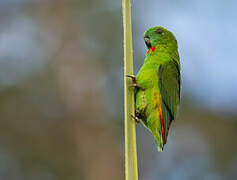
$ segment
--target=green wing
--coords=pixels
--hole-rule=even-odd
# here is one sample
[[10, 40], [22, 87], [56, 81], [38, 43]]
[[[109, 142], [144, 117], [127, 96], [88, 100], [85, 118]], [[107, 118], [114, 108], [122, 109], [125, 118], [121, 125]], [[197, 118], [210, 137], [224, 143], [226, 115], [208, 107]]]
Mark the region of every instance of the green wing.
[[177, 112], [180, 102], [181, 87], [180, 68], [179, 64], [174, 60], [172, 60], [160, 65], [160, 66], [158, 70], [159, 84], [160, 91], [162, 99], [162, 111], [164, 123], [165, 137], [165, 142], [166, 140], [168, 135], [168, 131], [171, 123], [176, 117]]

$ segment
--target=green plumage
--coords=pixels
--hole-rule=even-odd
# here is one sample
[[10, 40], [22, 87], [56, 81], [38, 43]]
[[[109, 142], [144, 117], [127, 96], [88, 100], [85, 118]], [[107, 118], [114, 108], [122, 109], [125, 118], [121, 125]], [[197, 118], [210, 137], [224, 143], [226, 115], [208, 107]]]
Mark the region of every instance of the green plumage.
[[162, 151], [166, 142], [170, 125], [172, 121], [176, 118], [177, 112], [180, 102], [180, 91], [181, 87], [180, 70], [180, 64], [178, 52], [177, 47], [177, 42], [173, 34], [169, 31], [164, 28], [160, 27], [154, 27], [147, 30], [144, 34], [144, 38], [146, 45], [148, 49], [147, 55], [142, 66], [137, 75], [136, 78], [137, 87], [135, 92], [136, 108], [136, 117], [142, 120], [143, 124], [151, 131], [158, 144], [159, 151]]

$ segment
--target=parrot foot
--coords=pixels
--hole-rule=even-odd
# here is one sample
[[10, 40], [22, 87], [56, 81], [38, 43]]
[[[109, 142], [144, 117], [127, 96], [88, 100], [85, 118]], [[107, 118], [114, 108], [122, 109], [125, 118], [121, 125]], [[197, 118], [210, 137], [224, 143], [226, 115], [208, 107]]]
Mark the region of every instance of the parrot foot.
[[135, 121], [136, 123], [140, 123], [141, 120], [137, 117], [132, 115], [131, 116]]
[[133, 84], [128, 87], [136, 87], [143, 90], [145, 89], [143, 88], [138, 84]]
[[137, 82], [136, 76], [134, 75], [126, 75], [126, 77], [128, 77], [132, 79], [133, 83], [133, 84], [129, 86], [131, 87], [136, 87], [143, 90], [145, 89], [141, 87]]
[[134, 75], [127, 75], [125, 76], [131, 78], [134, 84], [136, 84], [136, 76]]
[[[142, 117], [142, 115], [140, 111], [136, 109], [135, 112], [135, 116], [139, 118], [139, 120], [141, 116]], [[141, 118], [141, 119], [142, 119], [143, 118]]]

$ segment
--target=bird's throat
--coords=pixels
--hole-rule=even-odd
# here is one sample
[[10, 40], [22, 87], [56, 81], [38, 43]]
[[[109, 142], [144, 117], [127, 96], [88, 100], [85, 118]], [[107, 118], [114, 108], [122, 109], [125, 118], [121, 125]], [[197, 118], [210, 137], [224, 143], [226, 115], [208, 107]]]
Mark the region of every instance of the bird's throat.
[[156, 47], [154, 46], [150, 48], [149, 48], [146, 54], [149, 54], [150, 52], [153, 53], [156, 51]]

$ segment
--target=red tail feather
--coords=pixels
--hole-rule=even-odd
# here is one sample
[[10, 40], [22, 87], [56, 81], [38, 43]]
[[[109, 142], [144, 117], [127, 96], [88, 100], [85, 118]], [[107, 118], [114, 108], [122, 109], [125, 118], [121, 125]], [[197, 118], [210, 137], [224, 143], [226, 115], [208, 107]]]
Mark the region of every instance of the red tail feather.
[[159, 109], [160, 116], [161, 128], [162, 132], [163, 144], [166, 144], [165, 132], [164, 127], [164, 123], [162, 109], [161, 105], [160, 104]]

